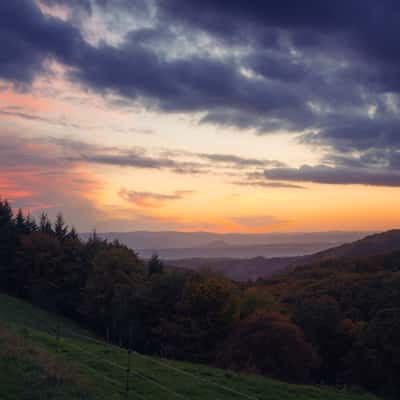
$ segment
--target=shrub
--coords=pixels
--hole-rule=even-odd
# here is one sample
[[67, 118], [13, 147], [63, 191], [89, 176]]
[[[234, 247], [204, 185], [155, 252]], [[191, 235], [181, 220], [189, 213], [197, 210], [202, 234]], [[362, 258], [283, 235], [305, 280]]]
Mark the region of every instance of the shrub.
[[304, 335], [301, 329], [284, 316], [275, 312], [259, 311], [240, 322], [232, 335], [228, 340], [223, 351], [217, 360], [221, 366], [255, 372], [293, 381], [306, 381], [320, 362], [312, 346], [305, 341]]

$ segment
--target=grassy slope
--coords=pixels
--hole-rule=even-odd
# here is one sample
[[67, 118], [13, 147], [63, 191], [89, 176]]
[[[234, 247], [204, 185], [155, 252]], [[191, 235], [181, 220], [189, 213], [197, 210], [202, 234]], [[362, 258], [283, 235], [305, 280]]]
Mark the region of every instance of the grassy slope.
[[[220, 399], [313, 400], [377, 400], [375, 396], [342, 391], [321, 387], [289, 384], [258, 376], [238, 374], [195, 364], [169, 361], [132, 354], [131, 359], [131, 372], [129, 383], [131, 390], [129, 399], [144, 399], [148, 400], [169, 399]], [[31, 343], [47, 352], [54, 354], [66, 365], [74, 365], [87, 382], [90, 399], [118, 400], [123, 399], [126, 379], [127, 354], [124, 350], [94, 342], [81, 337], [71, 336], [68, 329], [85, 336], [86, 332], [67, 320], [61, 320], [63, 334], [58, 346], [52, 330], [60, 320], [54, 316], [19, 300], [0, 294], [0, 320], [6, 321], [9, 326], [18, 331]], [[17, 369], [13, 373], [0, 379], [0, 398], [9, 400], [20, 399], [16, 388], [22, 379], [27, 379], [27, 375]], [[0, 372], [3, 367], [3, 359], [0, 359]], [[63, 397], [50, 396], [42, 398], [50, 399]]]

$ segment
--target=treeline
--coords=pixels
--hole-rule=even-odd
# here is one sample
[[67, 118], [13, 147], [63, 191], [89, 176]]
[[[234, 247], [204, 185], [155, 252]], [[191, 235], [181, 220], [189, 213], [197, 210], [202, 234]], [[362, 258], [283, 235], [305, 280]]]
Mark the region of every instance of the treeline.
[[319, 365], [319, 359], [314, 348], [306, 342], [302, 330], [288, 317], [281, 313], [281, 305], [267, 292], [252, 288], [244, 288], [226, 278], [207, 271], [198, 272], [166, 269], [156, 255], [148, 263], [141, 260], [136, 253], [117, 241], [111, 242], [99, 238], [94, 232], [87, 241], [81, 241], [74, 229], [70, 229], [65, 223], [61, 214], [52, 223], [44, 213], [38, 222], [29, 216], [24, 216], [20, 209], [15, 216], [8, 202], [2, 201], [0, 205], [0, 289], [46, 308], [74, 319], [91, 328], [106, 339], [126, 346], [131, 335], [134, 350], [166, 357], [201, 362], [232, 368], [262, 373], [292, 381], [310, 381]]
[[117, 241], [111, 242], [99, 238], [94, 232], [87, 241], [81, 241], [74, 229], [70, 229], [59, 214], [53, 223], [44, 213], [38, 222], [19, 211], [15, 215], [7, 201], [0, 201], [0, 289], [76, 320], [94, 330], [106, 339], [127, 346], [132, 336], [132, 345], [137, 351], [173, 358], [206, 363], [228, 368], [264, 374], [289, 381], [360, 385], [372, 390], [398, 393], [400, 369], [400, 255], [371, 258], [367, 260], [333, 261], [300, 268], [288, 275], [278, 279], [240, 284], [206, 270], [198, 272], [181, 269], [166, 269], [156, 255], [148, 263], [140, 259], [135, 252]]

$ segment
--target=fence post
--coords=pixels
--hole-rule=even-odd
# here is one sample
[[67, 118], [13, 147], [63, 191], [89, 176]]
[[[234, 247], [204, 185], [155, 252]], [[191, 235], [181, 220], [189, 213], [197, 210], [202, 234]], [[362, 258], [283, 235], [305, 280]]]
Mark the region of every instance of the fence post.
[[128, 357], [127, 361], [126, 380], [126, 400], [130, 399], [129, 398], [129, 392], [130, 386], [129, 388], [130, 370], [131, 357], [132, 337], [132, 330], [130, 326], [128, 336]]
[[26, 327], [24, 327], [23, 330], [23, 344], [24, 348], [27, 348], [27, 343], [29, 335], [29, 329]]
[[60, 334], [61, 328], [60, 330], [60, 325], [59, 321], [57, 321], [56, 332], [56, 352], [59, 352], [60, 344]]

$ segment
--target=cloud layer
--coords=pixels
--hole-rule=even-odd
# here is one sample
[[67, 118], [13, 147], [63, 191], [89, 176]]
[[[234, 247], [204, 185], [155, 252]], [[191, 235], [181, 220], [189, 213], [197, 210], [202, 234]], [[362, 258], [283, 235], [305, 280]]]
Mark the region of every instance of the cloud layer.
[[119, 192], [119, 196], [130, 203], [134, 204], [141, 207], [151, 208], [155, 208], [159, 207], [163, 205], [163, 203], [176, 200], [180, 200], [193, 193], [193, 191], [186, 190], [176, 191], [171, 194], [158, 193], [150, 192], [143, 192], [131, 190], [123, 189]]
[[[264, 177], [277, 182], [257, 180], [239, 181], [243, 184], [270, 187], [299, 187], [294, 182], [314, 182], [328, 184], [360, 184], [380, 186], [399, 186], [400, 154], [399, 74], [400, 62], [398, 38], [399, 32], [400, 5], [390, 0], [333, 2], [326, 4], [315, 0], [299, 7], [288, 1], [255, 1], [250, 4], [238, 0], [224, 1], [161, 0], [132, 2], [123, 0], [77, 0], [70, 2], [63, 0], [22, 0], [0, 2], [0, 34], [3, 42], [0, 60], [0, 79], [13, 85], [19, 90], [27, 90], [38, 76], [52, 76], [51, 61], [60, 64], [65, 70], [65, 78], [83, 88], [105, 96], [111, 94], [131, 103], [163, 113], [183, 113], [196, 117], [198, 122], [255, 131], [258, 135], [283, 131], [295, 134], [301, 143], [324, 150], [326, 154], [319, 164], [292, 168], [273, 160], [252, 159], [229, 154], [197, 154], [195, 160], [185, 162], [168, 157], [155, 157], [133, 151], [87, 150], [68, 155], [67, 161], [151, 169], [166, 169], [180, 173], [204, 173], [208, 163], [239, 168], [265, 169]], [[94, 39], [87, 33], [87, 22], [107, 19], [105, 15], [109, 16], [103, 30], [98, 29]], [[39, 117], [17, 110], [2, 109], [0, 113], [27, 119]], [[131, 30], [118, 24], [119, 18], [133, 18], [139, 14], [142, 24], [126, 24]], [[70, 11], [62, 17], [61, 9]]]
[[325, 184], [357, 184], [379, 186], [400, 187], [400, 171], [389, 171], [385, 170], [347, 167], [332, 167], [324, 165], [310, 166], [304, 165], [299, 168], [278, 168], [264, 171], [266, 178], [274, 180], [292, 181], [309, 182]]

